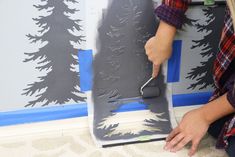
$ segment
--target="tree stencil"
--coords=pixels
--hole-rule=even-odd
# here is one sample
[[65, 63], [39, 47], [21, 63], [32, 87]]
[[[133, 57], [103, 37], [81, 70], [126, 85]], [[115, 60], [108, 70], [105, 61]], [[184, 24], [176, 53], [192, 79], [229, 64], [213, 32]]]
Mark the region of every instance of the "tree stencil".
[[[154, 102], [138, 102], [146, 106], [151, 113], [149, 117], [143, 116], [138, 125], [139, 127], [137, 131], [137, 126], [131, 126], [131, 130], [122, 130], [125, 126], [117, 118], [121, 114], [117, 110], [131, 102], [136, 102], [136, 97], [140, 96], [139, 88], [148, 80], [151, 75], [152, 69], [151, 70], [152, 64], [149, 62], [144, 49], [145, 44], [148, 39], [155, 35], [157, 26], [159, 21], [155, 17], [152, 0], [110, 0], [108, 7], [104, 12], [104, 15], [100, 22], [100, 26], [98, 29], [98, 36], [97, 45], [99, 46], [93, 62], [94, 76], [93, 89], [92, 91], [94, 103], [95, 104], [93, 110], [94, 112], [93, 131], [97, 139], [108, 140], [130, 139], [142, 135], [148, 135], [169, 133], [171, 129], [170, 121], [167, 121], [169, 118], [168, 102], [165, 95], [163, 94]], [[158, 76], [157, 83], [161, 85], [161, 92], [165, 93], [166, 87], [163, 75], [161, 71]], [[158, 125], [160, 129], [156, 129]], [[112, 119], [117, 119], [116, 122]]]
[[204, 14], [207, 19], [204, 24], [196, 23], [195, 26], [197, 28], [198, 32], [205, 32], [206, 34], [202, 39], [198, 40], [193, 40], [193, 44], [191, 48], [191, 49], [195, 49], [196, 48], [201, 47], [201, 49], [200, 54], [202, 58], [206, 57], [209, 58], [205, 61], [199, 62], [202, 64], [201, 65], [191, 69], [191, 72], [189, 72], [187, 77], [186, 78], [193, 80], [195, 80], [195, 83], [193, 83], [187, 88], [190, 89], [194, 89], [198, 86], [200, 90], [208, 87], [209, 86], [214, 86], [213, 75], [212, 76], [213, 65], [216, 55], [219, 50], [218, 47], [223, 24], [224, 12], [224, 7], [208, 7], [202, 10]]
[[35, 95], [36, 99], [28, 102], [26, 106], [34, 106], [38, 103], [41, 103], [43, 107], [52, 103], [59, 104], [63, 104], [67, 102], [72, 100], [76, 102], [84, 101], [85, 99], [79, 90], [79, 72], [76, 71], [76, 65], [78, 65], [77, 54], [78, 50], [71, 44], [81, 44], [84, 40], [84, 36], [80, 35], [82, 30], [82, 26], [80, 25], [81, 19], [72, 19], [70, 16], [80, 10], [75, 9], [68, 8], [68, 4], [74, 4], [79, 3], [74, 0], [41, 0], [41, 4], [33, 6], [39, 11], [45, 11], [49, 14], [45, 16], [40, 16], [37, 18], [33, 18], [37, 25], [40, 29], [38, 32], [39, 35], [34, 35], [28, 34], [27, 36], [31, 43], [39, 43], [37, 42], [45, 43], [37, 52], [29, 53], [24, 53], [28, 56], [23, 62], [37, 62], [37, 70], [46, 72], [47, 74], [44, 76], [40, 76], [38, 81], [32, 83], [27, 85], [28, 86], [24, 91], [23, 95], [30, 96]]

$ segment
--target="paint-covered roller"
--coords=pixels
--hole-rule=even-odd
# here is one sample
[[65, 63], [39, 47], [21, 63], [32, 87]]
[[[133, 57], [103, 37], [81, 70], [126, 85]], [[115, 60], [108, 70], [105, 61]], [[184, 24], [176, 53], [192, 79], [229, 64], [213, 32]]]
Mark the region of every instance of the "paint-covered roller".
[[160, 88], [157, 86], [148, 86], [150, 83], [154, 78], [152, 77], [141, 87], [140, 92], [143, 98], [152, 98], [159, 97], [160, 95]]
[[160, 91], [159, 87], [147, 87], [143, 89], [143, 92], [142, 97], [145, 98], [153, 98], [161, 96], [160, 95]]

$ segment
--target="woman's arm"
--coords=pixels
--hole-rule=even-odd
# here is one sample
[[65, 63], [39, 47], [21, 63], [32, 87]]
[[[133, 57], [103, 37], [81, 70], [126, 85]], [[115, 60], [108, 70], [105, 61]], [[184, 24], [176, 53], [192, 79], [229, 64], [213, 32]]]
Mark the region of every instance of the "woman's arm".
[[170, 58], [172, 51], [172, 45], [176, 32], [176, 28], [181, 28], [183, 23], [185, 11], [186, 11], [191, 0], [164, 0], [162, 4], [155, 10], [156, 15], [158, 16], [160, 20], [160, 24], [157, 31], [155, 36], [148, 40], [145, 46], [146, 53], [150, 61], [152, 61], [154, 65], [152, 76], [156, 77], [159, 71], [160, 67], [160, 65], [168, 59]]
[[203, 115], [203, 116], [209, 124], [210, 124], [219, 119], [234, 112], [235, 112], [235, 109], [228, 100], [227, 96], [227, 92], [226, 94], [213, 101], [209, 102], [208, 104], [201, 107], [200, 109]]

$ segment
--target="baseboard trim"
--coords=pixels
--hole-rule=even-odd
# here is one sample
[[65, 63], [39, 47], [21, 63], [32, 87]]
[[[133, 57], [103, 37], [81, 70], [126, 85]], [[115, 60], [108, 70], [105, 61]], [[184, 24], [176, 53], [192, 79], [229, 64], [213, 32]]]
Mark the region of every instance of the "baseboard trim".
[[[31, 136], [41, 134], [50, 133], [54, 133], [61, 134], [66, 131], [74, 130], [81, 130], [88, 131], [89, 128], [88, 117], [81, 117], [77, 118], [71, 118], [67, 119], [50, 121], [44, 122], [40, 122], [28, 124], [23, 124], [11, 126], [8, 126], [0, 127], [0, 139], [5, 138], [12, 138], [24, 136]], [[190, 110], [200, 107], [201, 106], [196, 106], [178, 107], [174, 109], [175, 116], [178, 121], [182, 118], [184, 114]], [[120, 116], [125, 119], [128, 115], [130, 113], [126, 112], [120, 113], [124, 115], [125, 116]], [[134, 111], [135, 113], [134, 112], [135, 116], [139, 112], [140, 115], [145, 112], [147, 111]]]
[[73, 118], [61, 120], [57, 120], [45, 122], [41, 122], [28, 124], [23, 124], [11, 126], [5, 126], [0, 128], [0, 139], [5, 138], [14, 138], [20, 136], [28, 136], [38, 134], [44, 134], [50, 132], [61, 133], [64, 131], [66, 131], [76, 129], [83, 129], [87, 130], [88, 128], [88, 118], [86, 117], [82, 117], [78, 118]]

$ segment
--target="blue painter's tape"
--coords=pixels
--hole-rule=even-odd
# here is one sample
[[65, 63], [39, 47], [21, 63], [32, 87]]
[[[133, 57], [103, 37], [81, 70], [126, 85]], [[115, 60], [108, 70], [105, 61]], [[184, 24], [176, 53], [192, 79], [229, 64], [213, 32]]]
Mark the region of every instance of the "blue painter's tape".
[[172, 96], [173, 104], [174, 107], [187, 106], [195, 105], [199, 105], [207, 103], [212, 95], [212, 93], [210, 92], [204, 92], [202, 93], [183, 94], [175, 95]]
[[93, 75], [92, 68], [93, 55], [92, 50], [79, 50], [78, 53], [79, 66], [80, 78], [80, 87], [82, 92], [90, 91], [92, 88]]
[[[67, 105], [55, 107], [40, 108], [23, 110], [17, 111], [4, 112], [0, 112], [0, 126], [4, 126], [20, 124], [38, 122], [48, 121], [55, 120], [65, 119], [69, 118], [84, 117], [88, 115], [87, 110], [87, 104], [83, 104]], [[173, 103], [174, 107], [195, 105], [207, 103], [212, 94], [212, 93], [208, 92], [203, 93], [183, 94], [176, 95], [173, 95]], [[139, 101], [137, 102], [132, 102], [124, 104], [118, 109], [113, 112], [127, 112], [134, 111], [147, 110], [147, 105]]]
[[131, 102], [129, 103], [128, 103], [121, 105], [121, 107], [114, 111], [112, 112], [123, 112], [136, 111], [143, 110], [147, 110], [147, 105], [143, 103], [139, 102]]
[[172, 56], [169, 60], [168, 63], [167, 82], [171, 83], [175, 82], [179, 82], [180, 80], [180, 70], [181, 58], [182, 44], [182, 40], [175, 40], [173, 44], [173, 49]]
[[[67, 105], [55, 107], [51, 107], [41, 108], [22, 110], [17, 111], [1, 112], [0, 113], [0, 126], [5, 126], [21, 124], [39, 122], [64, 119], [70, 118], [83, 117], [88, 116], [87, 108], [87, 104], [83, 104]], [[113, 112], [128, 112], [133, 111], [146, 110], [148, 106], [140, 102], [132, 102], [123, 105], [118, 109]]]
[[38, 122], [47, 121], [64, 119], [71, 118], [79, 117], [83, 117], [88, 115], [87, 110], [87, 104], [83, 104], [69, 105], [54, 107], [41, 108], [33, 109], [22, 110], [16, 111], [4, 112], [0, 112], [0, 126], [4, 126], [20, 124]]

